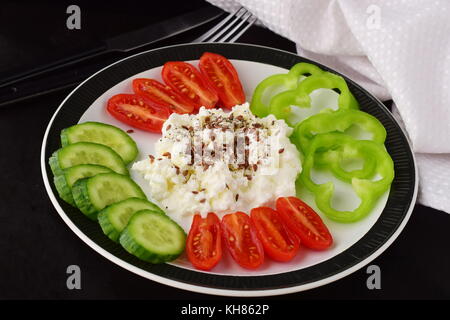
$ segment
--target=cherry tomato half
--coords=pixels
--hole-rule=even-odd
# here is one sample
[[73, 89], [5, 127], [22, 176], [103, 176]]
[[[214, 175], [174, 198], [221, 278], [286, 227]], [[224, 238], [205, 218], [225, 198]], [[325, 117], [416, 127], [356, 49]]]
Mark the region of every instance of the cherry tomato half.
[[298, 253], [300, 245], [300, 240], [283, 222], [279, 213], [271, 208], [265, 207], [251, 209], [251, 218], [254, 223], [258, 235], [264, 248], [265, 253], [274, 260], [282, 262], [289, 261]]
[[242, 267], [250, 269], [257, 269], [264, 261], [264, 251], [261, 243], [257, 236], [255, 227], [247, 214], [240, 212], [236, 212], [234, 213], [225, 215], [222, 219], [221, 225], [223, 240], [231, 255], [236, 262]]
[[136, 128], [156, 133], [160, 133], [164, 122], [169, 117], [170, 111], [164, 108], [156, 108], [152, 106], [141, 96], [133, 94], [119, 94], [110, 98], [107, 104], [107, 110], [111, 115], [120, 121]]
[[202, 73], [217, 93], [219, 97], [221, 106], [226, 108], [230, 108], [234, 106], [245, 102], [245, 95], [237, 71], [228, 59], [220, 55], [207, 52], [200, 57], [199, 67]]
[[202, 74], [192, 65], [188, 63], [179, 61], [165, 63], [162, 72], [162, 77], [165, 83], [171, 87], [175, 91], [186, 99], [191, 101], [195, 106], [196, 110], [203, 106], [209, 109], [214, 107], [218, 101], [218, 96], [214, 90], [209, 84]]
[[141, 95], [147, 99], [149, 103], [155, 107], [164, 108], [171, 110], [171, 112], [175, 112], [180, 114], [189, 113], [193, 111], [195, 106], [192, 102], [184, 98], [175, 92], [172, 88], [157, 81], [153, 79], [138, 78], [133, 80], [133, 89], [135, 93]]
[[277, 199], [276, 204], [276, 208], [285, 224], [300, 238], [302, 245], [315, 250], [323, 250], [328, 248], [333, 244], [333, 239], [328, 229], [320, 217], [315, 211], [302, 201], [295, 197], [282, 197]]
[[197, 269], [204, 270], [211, 270], [221, 260], [222, 254], [220, 222], [219, 218], [214, 213], [210, 212], [206, 218], [202, 218], [200, 214], [195, 214], [187, 239], [186, 251], [189, 260]]

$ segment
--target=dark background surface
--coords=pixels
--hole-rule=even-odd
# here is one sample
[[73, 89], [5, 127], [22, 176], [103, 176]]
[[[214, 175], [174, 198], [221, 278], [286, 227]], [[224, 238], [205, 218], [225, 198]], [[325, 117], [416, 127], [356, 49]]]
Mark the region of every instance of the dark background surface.
[[[3, 171], [0, 175], [0, 299], [220, 299], [221, 297], [209, 296], [176, 289], [144, 279], [108, 261], [86, 245], [66, 226], [53, 207], [44, 189], [40, 168], [40, 149], [45, 129], [55, 110], [72, 88], [67, 88], [55, 92], [0, 108], [0, 167]], [[67, 2], [40, 1], [38, 5], [34, 2], [2, 1], [0, 15], [0, 76], [17, 71], [29, 66], [50, 61], [95, 45], [102, 39], [148, 25], [205, 5], [202, 0], [180, 2], [171, 1], [165, 6], [143, 5], [137, 1], [117, 2], [112, 1], [91, 3], [87, 1]], [[368, 290], [366, 286], [367, 274], [364, 268], [343, 279], [319, 288], [295, 294], [274, 297], [273, 299], [412, 299], [450, 298], [450, 215], [421, 205], [416, 205], [410, 220], [398, 238], [382, 255], [372, 262], [381, 268], [381, 290]], [[295, 52], [294, 44], [266, 29], [253, 27], [238, 41], [269, 46]], [[75, 31], [66, 30], [66, 9], [69, 4], [79, 4], [82, 14], [82, 29]], [[66, 286], [66, 268], [73, 264], [81, 266], [82, 290], [68, 290]], [[94, 72], [110, 62], [119, 59], [123, 55], [110, 55], [89, 62], [79, 67], [87, 72]], [[158, 46], [189, 41], [209, 28], [205, 27], [157, 44]]]

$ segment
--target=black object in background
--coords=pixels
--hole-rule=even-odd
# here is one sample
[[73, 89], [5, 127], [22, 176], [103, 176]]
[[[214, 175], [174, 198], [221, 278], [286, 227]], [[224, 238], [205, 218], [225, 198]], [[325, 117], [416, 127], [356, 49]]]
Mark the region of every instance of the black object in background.
[[[21, 1], [2, 0], [0, 7], [0, 79], [7, 78], [26, 71], [40, 65], [47, 64], [74, 55], [103, 46], [103, 40], [165, 20], [209, 5], [204, 0], [170, 1], [171, 6], [163, 5], [158, 1], [139, 1], [135, 0], [119, 1]], [[79, 5], [81, 12], [81, 30], [69, 30], [66, 25], [66, 20], [71, 15], [66, 13], [67, 7], [73, 4]]]
[[[17, 91], [16, 86], [26, 82], [36, 82], [37, 85], [45, 83], [45, 77], [50, 73], [56, 73], [67, 67], [73, 67], [93, 58], [102, 56], [109, 53], [127, 53], [170, 38], [198, 27], [216, 19], [224, 13], [221, 9], [212, 6], [208, 6], [203, 8], [186, 13], [163, 21], [150, 24], [149, 26], [128, 32], [100, 41], [96, 48], [93, 46], [83, 51], [78, 52], [74, 55], [67, 55], [66, 57], [43, 64], [39, 64], [26, 70], [5, 76], [4, 78], [0, 78], [0, 89], [9, 86], [14, 87], [13, 92]], [[79, 7], [77, 7], [78, 13], [73, 13], [79, 15]], [[1, 102], [3, 97], [0, 97], [0, 104]]]
[[[170, 10], [160, 2], [109, 2], [101, 1], [93, 4], [83, 1], [77, 3], [80, 10], [81, 29], [70, 30], [65, 22], [73, 13], [67, 13], [69, 2], [55, 3], [42, 2], [25, 6], [7, 2], [0, 12], [0, 107], [58, 90], [74, 86], [98, 70], [124, 57], [162, 45], [177, 43], [177, 38], [191, 28], [196, 29], [216, 23], [218, 17], [225, 13], [222, 10], [202, 0], [188, 1], [171, 1]], [[39, 23], [32, 25], [30, 21]]]

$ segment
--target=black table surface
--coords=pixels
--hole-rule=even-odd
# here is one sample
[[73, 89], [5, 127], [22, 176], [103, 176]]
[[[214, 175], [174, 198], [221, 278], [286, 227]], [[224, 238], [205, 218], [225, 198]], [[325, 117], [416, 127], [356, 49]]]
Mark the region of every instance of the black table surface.
[[[219, 299], [224, 297], [211, 296], [189, 292], [147, 280], [124, 269], [107, 260], [85, 244], [66, 226], [52, 205], [45, 190], [40, 169], [40, 152], [44, 132], [49, 121], [58, 106], [72, 88], [68, 88], [32, 99], [0, 108], [0, 167], [2, 171], [0, 175], [0, 299]], [[273, 299], [413, 299], [450, 298], [450, 214], [417, 204], [407, 225], [396, 241], [382, 254], [371, 263], [381, 267], [381, 290], [368, 290], [366, 283], [368, 276], [366, 267], [338, 281], [309, 291], [274, 297]], [[125, 28], [132, 29], [142, 25], [127, 20], [133, 12], [109, 9], [101, 6], [91, 7], [89, 24], [93, 31], [85, 30], [76, 36], [89, 42], [91, 34], [101, 38], [109, 33], [113, 34]], [[274, 47], [295, 52], [295, 44], [266, 29], [254, 26], [238, 41]], [[69, 265], [78, 265], [81, 270], [81, 290], [69, 290], [66, 285], [67, 275], [66, 270]], [[9, 15], [32, 11], [8, 1]], [[60, 4], [58, 8], [44, 1], [50, 13], [62, 9], [62, 19], [59, 23], [65, 23], [65, 6]], [[102, 24], [112, 16], [122, 24], [106, 27]], [[177, 42], [188, 41], [194, 34], [177, 37]], [[27, 50], [18, 45], [9, 48], [10, 52]], [[5, 60], [0, 60], [0, 70], [6, 69]], [[7, 30], [10, 37], [15, 35], [14, 30]], [[24, 61], [33, 61], [26, 53]], [[67, 37], [62, 30], [59, 36]], [[82, 9], [89, 4], [82, 2]], [[161, 44], [169, 44], [173, 39]]]

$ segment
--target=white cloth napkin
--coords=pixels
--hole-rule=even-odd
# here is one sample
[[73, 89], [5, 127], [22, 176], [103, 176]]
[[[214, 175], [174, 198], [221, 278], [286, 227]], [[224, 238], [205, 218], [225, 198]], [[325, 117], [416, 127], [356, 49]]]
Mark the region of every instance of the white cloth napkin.
[[300, 55], [322, 63], [344, 74], [364, 87], [373, 94], [382, 100], [392, 98], [394, 102], [394, 114], [404, 126], [411, 140], [419, 170], [419, 203], [450, 213], [450, 17], [450, 0], [266, 0], [207, 0], [211, 3], [231, 12], [243, 5], [258, 18], [260, 23], [275, 32], [295, 42]]

